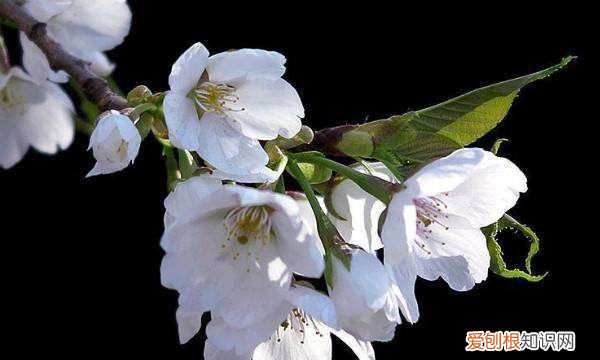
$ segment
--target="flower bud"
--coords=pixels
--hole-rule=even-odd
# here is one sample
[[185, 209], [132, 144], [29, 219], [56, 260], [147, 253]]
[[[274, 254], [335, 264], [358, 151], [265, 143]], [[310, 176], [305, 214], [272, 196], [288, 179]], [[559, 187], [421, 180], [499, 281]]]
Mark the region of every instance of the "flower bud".
[[97, 125], [90, 138], [90, 143], [88, 149], [93, 149], [93, 154], [97, 162], [93, 169], [88, 173], [87, 177], [101, 174], [112, 173], [124, 169], [128, 164], [134, 160], [138, 153], [141, 141], [141, 137], [138, 131], [129, 118], [116, 111], [112, 110], [100, 115]]
[[150, 89], [144, 85], [139, 85], [130, 91], [127, 96], [127, 101], [128, 101], [130, 105], [138, 105], [147, 101], [152, 95], [152, 93]]

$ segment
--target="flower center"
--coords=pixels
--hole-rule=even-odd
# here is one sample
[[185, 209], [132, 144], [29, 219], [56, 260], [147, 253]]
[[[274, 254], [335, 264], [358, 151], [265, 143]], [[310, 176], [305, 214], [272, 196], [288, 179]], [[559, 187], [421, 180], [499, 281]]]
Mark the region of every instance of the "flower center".
[[[432, 236], [433, 232], [432, 228], [435, 226], [440, 227], [444, 230], [449, 230], [450, 228], [443, 220], [450, 218], [445, 212], [448, 207], [439, 197], [424, 197], [415, 199], [412, 201], [416, 207], [417, 215], [417, 236], [414, 240], [418, 248], [419, 248], [429, 255], [431, 255], [431, 251], [426, 242], [432, 241], [436, 241], [445, 246], [445, 242], [439, 240], [434, 236]], [[444, 193], [443, 196], [448, 196], [448, 193]]]
[[22, 85], [16, 81], [11, 83], [10, 81], [3, 89], [0, 89], [0, 110], [13, 110], [11, 111], [16, 112], [25, 113], [25, 108], [26, 100], [22, 93], [21, 89]]
[[223, 114], [226, 111], [239, 111], [244, 109], [234, 109], [232, 106], [240, 99], [235, 93], [235, 88], [225, 84], [218, 84], [206, 81], [199, 84], [197, 87], [192, 90], [191, 95], [196, 104], [204, 111], [211, 111]]
[[7, 109], [13, 106], [17, 101], [16, 102], [16, 97], [13, 91], [7, 86], [4, 89], [0, 90], [0, 106]]
[[128, 150], [128, 144], [125, 140], [121, 140], [121, 142], [117, 150], [117, 155], [119, 159], [120, 163], [121, 162], [126, 158]]
[[276, 335], [277, 342], [281, 342], [281, 335], [286, 331], [293, 331], [301, 334], [301, 338], [300, 343], [305, 344], [306, 334], [309, 331], [314, 331], [317, 336], [322, 337], [324, 336], [322, 332], [321, 333], [317, 325], [317, 324], [312, 317], [308, 315], [302, 310], [296, 308], [288, 315], [287, 319], [282, 322], [279, 328], [277, 328]]
[[223, 224], [227, 233], [227, 237], [221, 246], [223, 250], [227, 251], [234, 261], [238, 260], [243, 256], [246, 261], [246, 271], [250, 273], [250, 268], [257, 266], [256, 262], [260, 260], [262, 251], [274, 234], [272, 230], [272, 224], [270, 214], [272, 210], [266, 206], [250, 206], [248, 207], [239, 207], [232, 210], [226, 215]]

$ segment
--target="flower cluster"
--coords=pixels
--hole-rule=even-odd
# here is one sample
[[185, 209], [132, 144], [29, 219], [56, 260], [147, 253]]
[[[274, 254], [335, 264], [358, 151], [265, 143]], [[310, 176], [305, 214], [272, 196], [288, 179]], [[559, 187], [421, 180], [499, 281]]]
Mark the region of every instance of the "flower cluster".
[[[170, 90], [155, 94], [142, 85], [129, 92], [127, 110], [110, 110], [78, 124], [89, 130], [89, 148], [97, 162], [87, 176], [112, 173], [123, 170], [136, 159], [142, 142], [149, 134], [163, 146], [170, 192], [165, 200], [164, 233], [160, 243], [165, 253], [160, 270], [162, 285], [178, 292], [177, 322], [181, 344], [187, 342], [200, 330], [204, 314], [210, 313], [204, 357], [211, 360], [332, 359], [331, 333], [347, 344], [359, 359], [375, 359], [372, 343], [391, 341], [399, 324], [418, 322], [419, 308], [414, 289], [417, 277], [430, 281], [441, 278], [455, 291], [467, 291], [486, 279], [496, 254], [490, 254], [489, 246], [495, 239], [481, 230], [497, 223], [527, 189], [527, 178], [514, 163], [482, 148], [456, 146], [414, 161], [403, 161], [400, 148], [386, 132], [416, 133], [405, 116], [379, 121], [362, 128], [344, 127], [331, 129], [321, 134], [322, 148], [310, 148], [314, 133], [302, 123], [304, 107], [296, 89], [284, 79], [286, 57], [277, 52], [257, 49], [238, 49], [210, 55], [204, 44], [195, 43], [175, 61], [168, 79]], [[68, 80], [66, 72], [52, 70], [43, 51], [21, 33], [24, 68], [0, 66], [0, 167], [8, 169], [21, 160], [30, 146], [48, 154], [67, 148], [75, 136], [74, 105], [58, 84]], [[26, 0], [21, 9], [47, 26], [48, 36], [73, 55], [89, 63], [94, 73], [105, 77], [115, 67], [103, 53], [121, 43], [129, 30], [131, 14], [125, 0]], [[348, 166], [326, 158], [326, 149], [335, 149], [335, 155], [347, 155]], [[294, 192], [287, 189], [283, 179], [286, 169], [299, 186]], [[479, 95], [475, 100], [483, 103], [497, 95]], [[502, 86], [516, 94], [507, 83]], [[386, 145], [385, 151], [373, 148]]]

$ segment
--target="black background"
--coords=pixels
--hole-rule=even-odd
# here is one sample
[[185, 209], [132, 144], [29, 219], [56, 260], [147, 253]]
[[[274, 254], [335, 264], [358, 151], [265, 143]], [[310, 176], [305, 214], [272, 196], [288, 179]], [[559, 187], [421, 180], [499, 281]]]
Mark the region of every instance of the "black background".
[[[170, 66], [189, 45], [200, 40], [214, 53], [234, 48], [252, 47], [276, 50], [288, 57], [286, 78], [298, 89], [306, 109], [306, 123], [314, 129], [384, 117], [426, 107], [485, 84], [525, 74], [555, 64], [565, 55], [579, 55], [579, 59], [566, 69], [523, 90], [504, 122], [476, 144], [487, 149], [498, 136], [511, 138], [501, 151], [527, 173], [530, 188], [510, 214], [535, 228], [542, 239], [542, 250], [534, 265], [536, 272], [551, 272], [543, 282], [534, 284], [492, 276], [468, 293], [453, 292], [442, 282], [419, 281], [416, 289], [422, 316], [417, 324], [398, 326], [394, 342], [375, 345], [379, 359], [396, 359], [416, 355], [463, 355], [467, 330], [577, 331], [579, 350], [587, 348], [586, 324], [596, 317], [594, 252], [597, 193], [589, 183], [594, 181], [597, 150], [592, 128], [598, 117], [593, 103], [583, 99], [590, 92], [598, 93], [586, 85], [592, 68], [590, 11], [567, 6], [529, 10], [498, 5], [468, 13], [435, 7], [419, 10], [364, 4], [309, 8], [306, 4], [252, 5], [247, 8], [231, 3], [129, 1], [134, 12], [133, 29], [123, 45], [109, 54], [119, 64], [114, 76], [124, 90], [143, 83], [155, 91], [166, 90]], [[30, 151], [23, 161], [10, 170], [0, 172], [2, 199], [3, 298], [10, 301], [3, 309], [8, 348], [18, 349], [21, 355], [44, 354], [74, 358], [98, 356], [165, 357], [172, 359], [200, 359], [204, 340], [199, 335], [186, 345], [178, 345], [175, 320], [176, 293], [160, 287], [159, 266], [162, 254], [158, 244], [162, 232], [163, 200], [166, 194], [164, 169], [159, 147], [150, 139], [145, 141], [135, 165], [117, 174], [83, 179], [94, 163], [85, 136], [79, 135], [70, 149], [51, 158]], [[508, 236], [502, 241], [512, 265], [519, 265], [528, 250], [524, 239]], [[350, 358], [345, 346], [336, 346], [334, 359]]]

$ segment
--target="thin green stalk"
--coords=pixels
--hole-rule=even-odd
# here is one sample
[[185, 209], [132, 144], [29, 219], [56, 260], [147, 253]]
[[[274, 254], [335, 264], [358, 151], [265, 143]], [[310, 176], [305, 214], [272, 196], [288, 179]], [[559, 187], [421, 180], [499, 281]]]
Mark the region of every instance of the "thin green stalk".
[[284, 194], [286, 193], [286, 189], [285, 185], [284, 176], [280, 176], [276, 183], [275, 188], [275, 192], [279, 193]]
[[169, 191], [173, 191], [177, 182], [180, 178], [180, 174], [177, 161], [175, 157], [174, 150], [172, 147], [164, 146], [163, 144], [163, 155], [165, 158], [165, 162], [167, 177], [167, 187]]
[[351, 265], [352, 258], [348, 245], [343, 239], [327, 215], [323, 210], [310, 183], [299, 167], [295, 159], [289, 158], [287, 166], [287, 170], [296, 180], [304, 192], [314, 213], [317, 225], [318, 233], [325, 250], [325, 278], [329, 286], [333, 286], [333, 273], [332, 262], [334, 257], [340, 260], [345, 267], [349, 270]]
[[353, 169], [323, 156], [319, 153], [309, 152], [303, 153], [288, 153], [289, 157], [294, 159], [299, 162], [305, 162], [323, 166], [335, 171], [356, 183], [360, 187], [367, 192], [376, 197], [383, 202], [387, 204], [393, 195], [393, 190], [396, 185], [368, 174], [364, 174]]

